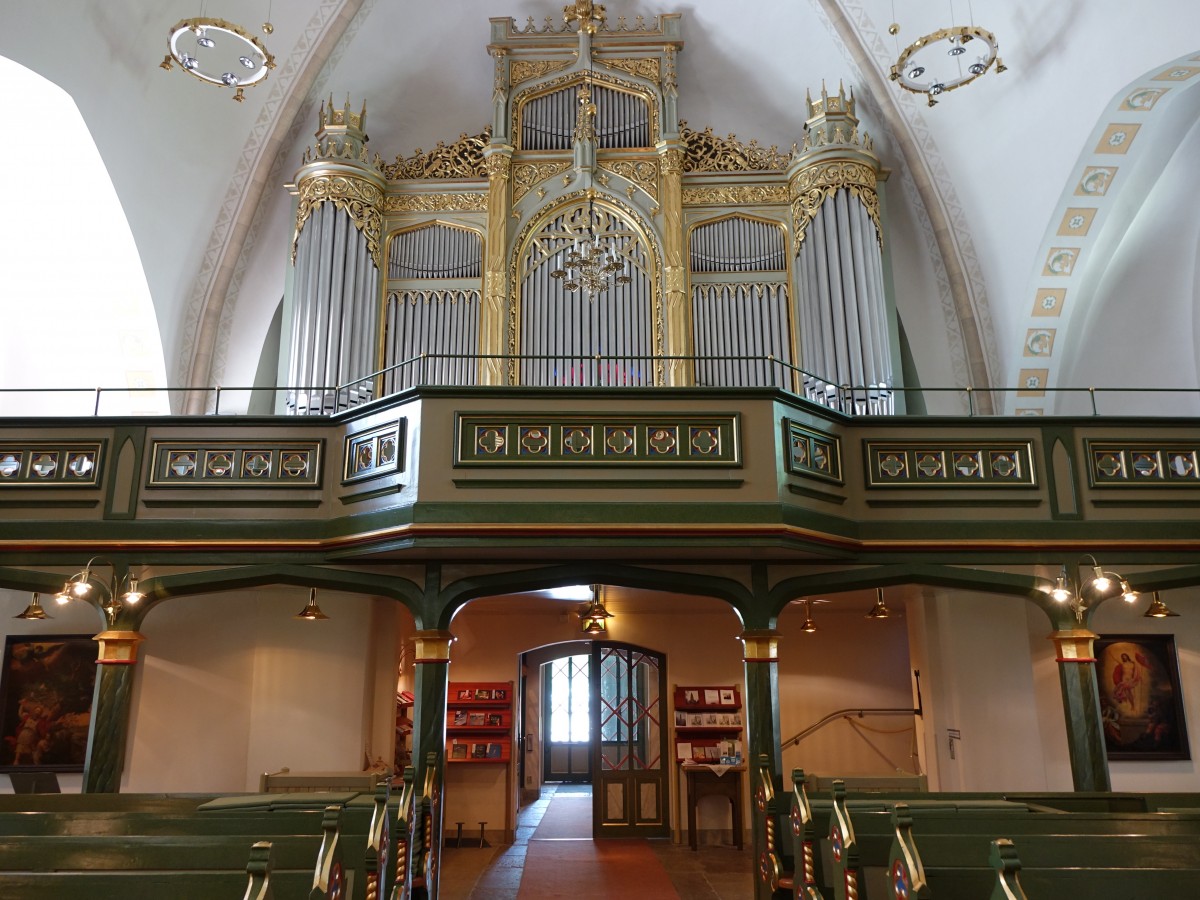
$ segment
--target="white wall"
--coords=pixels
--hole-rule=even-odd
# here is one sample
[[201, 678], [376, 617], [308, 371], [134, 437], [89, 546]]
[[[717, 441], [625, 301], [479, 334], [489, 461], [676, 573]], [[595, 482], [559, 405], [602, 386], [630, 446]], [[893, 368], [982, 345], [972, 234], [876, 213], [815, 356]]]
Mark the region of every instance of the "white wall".
[[[921, 645], [913, 666], [921, 669], [926, 713], [923, 726], [931, 789], [951, 791], [1047, 790], [1047, 760], [1043, 760], [1041, 730], [1044, 719], [1034, 701], [1034, 673], [1029, 631], [1028, 602], [1020, 598], [925, 588], [911, 602], [920, 607], [921, 627], [913, 646]], [[951, 731], [960, 734], [951, 750]]]

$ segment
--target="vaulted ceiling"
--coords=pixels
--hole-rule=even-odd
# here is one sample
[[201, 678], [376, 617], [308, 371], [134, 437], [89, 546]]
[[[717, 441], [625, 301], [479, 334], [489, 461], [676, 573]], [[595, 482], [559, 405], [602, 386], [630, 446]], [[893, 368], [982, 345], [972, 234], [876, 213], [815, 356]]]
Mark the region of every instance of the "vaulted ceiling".
[[[1015, 0], [944, 3], [921, 0], [698, 0], [662, 6], [643, 0], [609, 2], [609, 19], [682, 12], [685, 46], [679, 62], [679, 114], [693, 126], [787, 147], [802, 136], [805, 92], [841, 82], [853, 88], [889, 176], [887, 238], [896, 302], [924, 385], [1012, 385], [1123, 384], [1196, 385], [1199, 220], [1194, 209], [1200, 158], [1200, 4], [1185, 0], [1145, 3]], [[560, 20], [563, 0], [461, 0], [437, 4], [400, 0], [315, 0], [146, 3], [128, 0], [71, 5], [3, 1], [0, 53], [53, 80], [73, 97], [96, 139], [134, 233], [157, 313], [168, 380], [176, 384], [251, 384], [284, 287], [293, 202], [284, 189], [310, 140], [321, 98], [366, 100], [371, 149], [388, 159], [480, 130], [490, 120], [492, 65], [486, 51], [491, 16]], [[170, 26], [202, 9], [254, 29], [270, 14], [276, 70], [239, 105], [228, 92], [160, 68]], [[988, 75], [930, 107], [886, 79], [899, 48], [919, 35], [970, 19], [996, 33], [1008, 72]], [[1012, 410], [1054, 411], [1051, 400], [1010, 396], [1000, 404]], [[37, 142], [36, 123], [10, 123], [8, 139]], [[1124, 353], [1130, 342], [1157, 348], [1149, 365]], [[64, 219], [67, 231], [88, 225], [84, 208]]]

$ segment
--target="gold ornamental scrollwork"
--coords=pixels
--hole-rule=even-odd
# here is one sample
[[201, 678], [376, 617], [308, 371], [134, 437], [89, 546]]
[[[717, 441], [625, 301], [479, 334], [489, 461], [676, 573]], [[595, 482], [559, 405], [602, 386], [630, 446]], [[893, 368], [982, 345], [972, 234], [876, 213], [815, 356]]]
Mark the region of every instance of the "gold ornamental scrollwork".
[[571, 64], [571, 60], [533, 60], [513, 59], [509, 69], [509, 84], [514, 87], [527, 81], [542, 77], [565, 68]]
[[471, 136], [464, 133], [453, 143], [448, 145], [440, 141], [434, 150], [425, 152], [419, 148], [409, 157], [398, 156], [394, 162], [383, 167], [383, 175], [390, 180], [405, 179], [430, 179], [475, 178], [485, 175], [483, 153], [491, 138], [491, 127], [487, 126], [480, 134]]
[[631, 75], [645, 79], [657, 84], [661, 79], [661, 72], [660, 59], [656, 57], [632, 58], [601, 58], [596, 61], [609, 68], [623, 71]]
[[515, 203], [541, 182], [570, 169], [573, 164], [569, 161], [519, 164], [513, 167], [512, 181], [513, 187], [513, 202]]
[[343, 173], [317, 175], [302, 181], [299, 186], [299, 199], [290, 259], [295, 263], [299, 237], [307, 220], [320, 205], [326, 202], [333, 202], [336, 208], [347, 213], [356, 229], [363, 234], [376, 267], [381, 268], [380, 246], [382, 231], [382, 219], [381, 208], [384, 204], [384, 196], [380, 188], [368, 180]]
[[702, 188], [684, 188], [682, 192], [682, 201], [685, 206], [776, 204], [786, 204], [789, 200], [788, 185], [780, 184], [775, 185], [759, 184], [738, 186]]
[[421, 193], [419, 194], [404, 194], [387, 196], [383, 210], [387, 213], [458, 211], [465, 212], [485, 212], [488, 207], [486, 193]]
[[600, 168], [611, 172], [631, 182], [648, 194], [654, 200], [658, 199], [659, 166], [657, 160], [609, 160], [597, 162]]
[[680, 121], [680, 138], [685, 146], [685, 171], [692, 172], [716, 171], [721, 172], [754, 171], [783, 171], [790, 165], [792, 156], [791, 152], [780, 152], [776, 146], [764, 147], [759, 145], [756, 139], [742, 144], [733, 133], [723, 138], [715, 135], [710, 126], [701, 132], [690, 129], [685, 121]]
[[882, 247], [882, 238], [878, 195], [876, 190], [877, 176], [873, 168], [860, 162], [836, 160], [802, 169], [791, 182], [791, 204], [794, 223], [794, 236], [793, 251], [798, 252], [806, 236], [808, 227], [815, 218], [822, 204], [843, 188], [863, 204], [875, 227], [877, 241]]

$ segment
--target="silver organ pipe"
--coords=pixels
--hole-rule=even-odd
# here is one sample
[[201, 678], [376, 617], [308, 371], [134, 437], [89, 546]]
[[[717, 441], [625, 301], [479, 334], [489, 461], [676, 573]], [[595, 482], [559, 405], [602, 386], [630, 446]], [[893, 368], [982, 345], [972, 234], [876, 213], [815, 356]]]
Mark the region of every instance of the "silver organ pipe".
[[389, 282], [384, 311], [384, 389], [389, 394], [421, 384], [476, 385], [481, 294], [482, 244], [478, 233], [439, 224], [433, 224], [392, 236], [387, 263]]
[[[521, 264], [519, 353], [523, 356], [519, 372], [520, 384], [542, 386], [632, 386], [653, 384], [653, 288], [644, 251], [634, 233], [609, 212], [595, 210], [596, 233], [622, 247], [631, 284], [614, 285], [591, 300], [582, 292], [569, 292], [564, 286], [564, 279], [552, 277], [551, 272], [561, 268], [576, 235], [567, 224], [579, 211], [578, 207], [558, 215], [537, 235]], [[540, 248], [552, 248], [535, 258]]]
[[298, 239], [294, 291], [296, 311], [292, 328], [292, 355], [289, 370], [288, 406], [296, 413], [327, 413], [368, 401], [374, 396], [374, 385], [369, 381], [354, 381], [374, 372], [374, 299], [378, 293], [379, 273], [367, 247], [366, 238], [355, 228], [348, 215], [327, 202], [314, 211]]
[[693, 274], [727, 276], [725, 280], [697, 282], [692, 285], [693, 341], [697, 358], [695, 378], [698, 385], [791, 387], [791, 373], [786, 367], [772, 364], [767, 356], [791, 365], [795, 357], [789, 321], [789, 294], [786, 282], [786, 243], [783, 231], [776, 225], [737, 216], [698, 226], [692, 231], [690, 245], [690, 268]]
[[852, 414], [884, 414], [893, 412], [892, 379], [881, 257], [872, 220], [863, 205], [844, 188], [823, 204], [811, 224], [797, 259], [799, 292], [798, 309], [802, 325], [803, 368], [817, 376], [804, 389], [810, 399]]
[[[593, 83], [592, 97], [597, 109], [595, 125], [598, 147], [605, 149], [652, 147], [650, 105], [645, 97]], [[530, 100], [522, 107], [520, 129], [521, 150], [571, 150], [577, 112], [577, 86], [570, 86]]]

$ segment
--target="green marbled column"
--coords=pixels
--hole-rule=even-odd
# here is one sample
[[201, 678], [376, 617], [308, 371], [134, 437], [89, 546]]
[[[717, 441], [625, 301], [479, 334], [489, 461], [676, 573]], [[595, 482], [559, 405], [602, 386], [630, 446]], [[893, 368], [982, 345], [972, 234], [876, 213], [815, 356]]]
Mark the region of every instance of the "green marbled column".
[[[758, 785], [757, 772], [761, 760], [765, 757], [777, 795], [781, 789], [780, 773], [782, 762], [778, 693], [778, 631], [766, 630], [746, 630], [741, 637], [744, 644], [746, 735], [746, 760], [748, 767], [748, 785], [752, 802]], [[751, 808], [753, 859], [759, 860], [767, 847], [762, 814], [755, 808]], [[756, 866], [755, 879], [755, 900], [769, 900], [774, 895], [758, 876]]]
[[[445, 766], [444, 752], [446, 736], [445, 726], [447, 710], [449, 651], [453, 637], [449, 632], [433, 630], [415, 632], [414, 679], [414, 714], [412, 759], [415, 770], [418, 797], [422, 791], [430, 768], [429, 755], [434, 754], [433, 765], [436, 783], [444, 786]], [[435, 857], [439, 857], [443, 841], [443, 830], [441, 810], [445, 803], [440, 800], [433, 818], [433, 833], [430, 841]], [[435, 865], [426, 878], [426, 897], [433, 900], [437, 899], [440, 865]]]
[[1096, 635], [1085, 629], [1058, 630], [1051, 635], [1058, 652], [1058, 663], [1074, 791], [1110, 791], [1111, 787], [1104, 738], [1093, 646]]
[[100, 645], [97, 664], [97, 676], [87, 746], [82, 790], [86, 793], [119, 793], [123, 766], [132, 702], [132, 692], [137, 660], [137, 647], [144, 638], [136, 631], [110, 631], [95, 636]]

